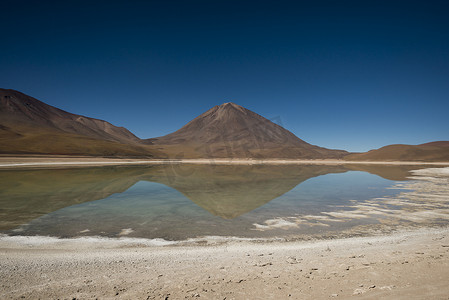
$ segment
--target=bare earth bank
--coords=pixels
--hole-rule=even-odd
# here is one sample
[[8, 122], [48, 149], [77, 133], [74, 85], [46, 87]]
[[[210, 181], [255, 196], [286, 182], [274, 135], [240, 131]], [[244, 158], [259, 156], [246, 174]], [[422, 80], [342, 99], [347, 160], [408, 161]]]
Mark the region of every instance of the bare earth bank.
[[327, 299], [331, 298], [378, 299], [449, 299], [449, 228], [400, 232], [392, 235], [332, 240], [294, 242], [269, 242], [263, 243], [239, 241], [203, 245], [179, 246], [146, 246], [132, 243], [128, 240], [94, 239], [81, 239], [65, 240], [18, 237], [0, 237], [0, 299], [58, 299], [108, 299], [112, 298], [133, 299], [179, 299], [200, 297], [204, 299]]
[[176, 163], [207, 164], [241, 164], [245, 165], [252, 164], [273, 164], [277, 165], [288, 164], [309, 164], [330, 165], [353, 164], [397, 165], [449, 165], [449, 162], [437, 162], [395, 161], [355, 161], [335, 160], [331, 159], [327, 160], [309, 160], [269, 159], [260, 160], [256, 159], [234, 158], [189, 159], [152, 159], [114, 158], [94, 157], [72, 156], [61, 156], [44, 155], [22, 156], [0, 155], [0, 169], [24, 167], [36, 167], [43, 168], [47, 167], [54, 168], [60, 166], [60, 167], [75, 166], [79, 167], [86, 166], [125, 165], [165, 164]]

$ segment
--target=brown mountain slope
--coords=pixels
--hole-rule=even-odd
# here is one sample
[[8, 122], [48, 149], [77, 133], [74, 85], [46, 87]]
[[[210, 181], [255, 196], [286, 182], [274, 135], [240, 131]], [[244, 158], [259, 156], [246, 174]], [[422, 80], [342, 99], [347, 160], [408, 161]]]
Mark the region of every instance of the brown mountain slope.
[[434, 142], [417, 145], [404, 145], [400, 144], [387, 146], [377, 149], [362, 153], [351, 154], [345, 157], [344, 160], [365, 161], [421, 161], [438, 162], [449, 161], [449, 141], [437, 141], [439, 142]]
[[112, 156], [152, 156], [157, 152], [146, 146], [138, 144], [140, 140], [125, 128], [115, 126], [105, 121], [100, 120], [69, 113], [44, 103], [34, 98], [13, 90], [0, 89], [0, 153], [15, 154], [68, 154]]
[[0, 128], [0, 154], [39, 154], [62, 155], [110, 156], [137, 157], [143, 157], [164, 156], [159, 152], [144, 145], [126, 144], [104, 140], [96, 139], [79, 135], [33, 127], [19, 126], [15, 126], [13, 130], [9, 128], [5, 129]]
[[36, 99], [14, 90], [0, 89], [0, 118], [3, 126], [9, 125], [7, 123], [37, 126], [94, 138], [124, 143], [135, 142], [140, 141], [137, 137], [125, 128], [121, 127], [117, 127], [105, 121], [100, 120], [70, 113], [44, 103]]
[[144, 143], [156, 145], [171, 157], [197, 158], [201, 157], [232, 158], [308, 158], [312, 159], [325, 158], [339, 158], [347, 154], [346, 151], [326, 149], [306, 143], [284, 128], [251, 111], [233, 103], [227, 103], [214, 107], [194, 119], [177, 131], [165, 136], [146, 140]]
[[418, 145], [392, 145], [362, 153], [351, 153], [341, 150], [332, 150], [312, 145], [300, 139], [288, 130], [253, 112], [233, 103], [226, 103], [212, 108], [196, 118], [177, 131], [162, 137], [141, 140], [125, 128], [116, 126], [104, 121], [70, 113], [44, 103], [36, 99], [14, 90], [0, 89], [0, 154], [59, 154], [72, 155], [145, 157], [172, 158], [209, 158], [306, 159], [340, 159], [360, 161], [449, 161], [449, 141], [434, 142]]

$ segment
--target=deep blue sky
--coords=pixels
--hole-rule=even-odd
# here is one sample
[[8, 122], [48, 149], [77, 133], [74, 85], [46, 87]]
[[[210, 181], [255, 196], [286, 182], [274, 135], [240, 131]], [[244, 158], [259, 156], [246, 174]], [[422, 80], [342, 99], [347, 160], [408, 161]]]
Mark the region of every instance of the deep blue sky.
[[141, 138], [155, 137], [172, 132], [214, 105], [232, 101], [269, 118], [279, 117], [285, 127], [307, 142], [330, 148], [363, 151], [394, 143], [416, 144], [438, 140], [449, 140], [449, 1], [218, 1], [39, 1], [1, 0], [0, 51], [0, 87], [16, 89], [50, 104], [71, 112], [106, 120], [118, 126], [125, 126]]

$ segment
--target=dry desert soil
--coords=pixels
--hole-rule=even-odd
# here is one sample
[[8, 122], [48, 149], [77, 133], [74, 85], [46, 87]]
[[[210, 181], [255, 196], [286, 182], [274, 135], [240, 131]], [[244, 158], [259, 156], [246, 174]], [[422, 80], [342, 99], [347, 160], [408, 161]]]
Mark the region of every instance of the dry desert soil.
[[400, 232], [390, 235], [327, 240], [285, 242], [229, 241], [212, 240], [183, 245], [154, 246], [158, 241], [123, 239], [118, 240], [86, 238], [67, 240], [30, 237], [0, 237], [0, 299], [197, 299], [396, 299], [449, 299], [449, 228]]

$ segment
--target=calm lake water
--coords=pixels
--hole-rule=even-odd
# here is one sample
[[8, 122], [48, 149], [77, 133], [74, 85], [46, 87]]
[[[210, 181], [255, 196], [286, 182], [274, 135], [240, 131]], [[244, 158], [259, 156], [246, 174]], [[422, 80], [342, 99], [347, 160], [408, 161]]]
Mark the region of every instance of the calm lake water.
[[26, 170], [0, 170], [0, 232], [9, 235], [34, 235], [64, 237], [93, 236], [155, 238], [174, 240], [208, 236], [230, 236], [255, 238], [280, 237], [297, 237], [307, 235], [337, 235], [342, 232], [352, 231], [355, 235], [361, 229], [383, 225], [383, 229], [399, 225], [412, 225], [410, 220], [387, 222], [388, 216], [381, 213], [365, 216], [360, 209], [367, 201], [374, 207], [381, 207], [385, 210], [404, 210], [400, 204], [386, 200], [408, 191], [402, 184], [409, 182], [410, 171], [424, 167], [416, 166], [346, 165], [340, 166], [306, 165], [274, 166], [262, 165], [243, 166], [239, 165], [182, 165], [124, 166], [85, 168]]

